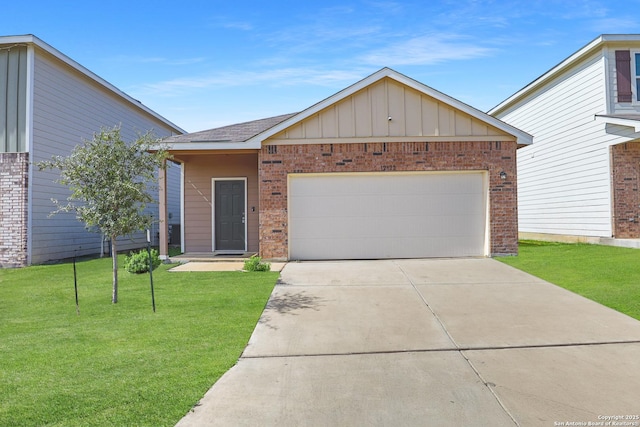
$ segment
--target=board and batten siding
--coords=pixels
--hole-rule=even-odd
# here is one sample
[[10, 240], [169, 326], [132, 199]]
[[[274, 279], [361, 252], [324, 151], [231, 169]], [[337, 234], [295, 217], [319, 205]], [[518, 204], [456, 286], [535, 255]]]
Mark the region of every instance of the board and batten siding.
[[[174, 130], [165, 123], [133, 105], [93, 80], [42, 50], [36, 48], [33, 69], [32, 144], [32, 161], [35, 163], [55, 155], [68, 155], [76, 145], [81, 144], [84, 139], [89, 139], [102, 127], [120, 126], [123, 138], [127, 141], [135, 140], [138, 134], [151, 130], [158, 137], [170, 136]], [[69, 190], [56, 183], [57, 171], [43, 171], [33, 168], [31, 184], [31, 208], [30, 223], [31, 264], [74, 256], [74, 249], [79, 254], [94, 254], [100, 251], [101, 238], [100, 234], [86, 231], [83, 224], [76, 219], [74, 213], [49, 216], [54, 207], [51, 199], [65, 200], [69, 194]], [[137, 233], [134, 240], [127, 237], [120, 238], [119, 251], [140, 246], [145, 240], [144, 233]], [[168, 181], [179, 181], [180, 167], [169, 168]], [[158, 218], [157, 204], [147, 207]]]
[[0, 152], [7, 153], [26, 152], [26, 124], [27, 68], [27, 46], [13, 46], [9, 48], [0, 48]]
[[358, 138], [393, 138], [432, 137], [434, 141], [440, 138], [465, 136], [477, 140], [482, 137], [491, 137], [495, 141], [507, 134], [465, 113], [390, 78], [385, 78], [328, 107], [295, 125], [269, 138], [269, 144], [308, 143], [330, 143], [332, 139], [349, 140], [356, 143]]
[[517, 151], [519, 231], [524, 232], [586, 236], [610, 237], [612, 233], [611, 218], [611, 199], [609, 149], [611, 136], [606, 134], [603, 125], [594, 120], [594, 115], [606, 113], [606, 93], [605, 60], [599, 51], [572, 68], [569, 72], [559, 76], [513, 107], [496, 116], [500, 119], [534, 136], [534, 143]]

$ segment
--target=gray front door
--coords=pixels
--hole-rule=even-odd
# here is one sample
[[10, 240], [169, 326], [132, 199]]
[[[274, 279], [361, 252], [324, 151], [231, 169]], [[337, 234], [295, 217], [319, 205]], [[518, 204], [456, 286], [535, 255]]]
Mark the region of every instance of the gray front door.
[[215, 180], [215, 250], [236, 250], [245, 251], [245, 180]]

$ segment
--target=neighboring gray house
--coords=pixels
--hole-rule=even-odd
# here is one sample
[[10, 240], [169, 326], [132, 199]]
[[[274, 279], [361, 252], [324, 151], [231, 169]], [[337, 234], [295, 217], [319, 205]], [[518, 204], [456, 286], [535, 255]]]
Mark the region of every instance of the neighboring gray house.
[[[102, 127], [121, 126], [123, 137], [127, 140], [134, 140], [138, 133], [152, 130], [159, 138], [184, 133], [182, 129], [148, 108], [33, 35], [0, 37], [0, 196], [2, 201], [0, 212], [0, 267], [15, 267], [70, 257], [77, 251], [78, 255], [99, 253], [101, 244], [101, 235], [86, 231], [73, 213], [48, 217], [54, 207], [51, 198], [64, 200], [69, 194], [67, 189], [55, 183], [56, 173], [52, 171], [39, 171], [33, 164], [56, 155], [66, 155], [84, 139], [88, 139]], [[168, 173], [168, 206], [170, 222], [180, 223], [179, 183], [181, 169], [175, 165]], [[122, 249], [140, 246], [142, 233], [136, 242], [126, 238], [122, 240]]]
[[550, 240], [566, 240], [634, 246], [636, 242], [623, 239], [640, 239], [640, 35], [601, 35], [534, 81], [492, 109], [489, 114], [532, 135], [536, 143], [518, 150], [518, 204], [520, 237]]

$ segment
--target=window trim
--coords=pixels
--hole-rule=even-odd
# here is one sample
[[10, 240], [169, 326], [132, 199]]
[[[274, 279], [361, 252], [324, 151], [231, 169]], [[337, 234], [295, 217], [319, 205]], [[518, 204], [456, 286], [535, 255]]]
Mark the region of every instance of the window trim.
[[630, 78], [631, 82], [632, 100], [632, 105], [640, 105], [640, 93], [639, 89], [640, 81], [640, 67], [636, 67], [640, 62], [640, 50], [630, 50], [630, 68], [631, 74]]

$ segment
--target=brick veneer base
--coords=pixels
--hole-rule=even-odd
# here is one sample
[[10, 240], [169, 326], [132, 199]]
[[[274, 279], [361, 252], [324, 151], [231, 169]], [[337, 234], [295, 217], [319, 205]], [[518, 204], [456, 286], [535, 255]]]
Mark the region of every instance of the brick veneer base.
[[[518, 228], [517, 224], [516, 143], [500, 141], [488, 142], [357, 143], [313, 144], [263, 146], [259, 156], [260, 210], [260, 254], [265, 258], [288, 258], [287, 174], [292, 173], [368, 172], [401, 171], [448, 171], [485, 170], [489, 171], [490, 229], [490, 250], [492, 255], [508, 255], [517, 254]], [[507, 180], [500, 179], [500, 172], [507, 173]]]
[[0, 267], [20, 267], [27, 265], [27, 218], [28, 196], [28, 165], [29, 157], [28, 153], [0, 153], [0, 197], [2, 201], [0, 212]]
[[613, 229], [614, 237], [619, 238], [640, 238], [640, 213], [639, 206], [640, 202], [639, 187], [640, 159], [640, 143], [626, 143], [611, 147], [611, 156], [613, 188]]

